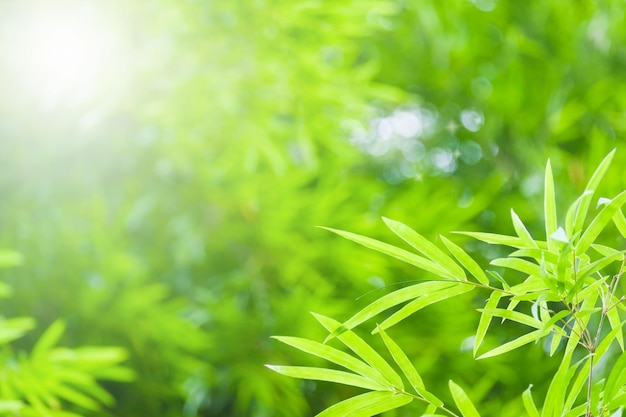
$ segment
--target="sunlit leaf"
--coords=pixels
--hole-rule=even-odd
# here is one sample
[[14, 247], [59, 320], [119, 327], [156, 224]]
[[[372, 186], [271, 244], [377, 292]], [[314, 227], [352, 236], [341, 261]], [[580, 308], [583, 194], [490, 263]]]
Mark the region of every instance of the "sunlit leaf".
[[460, 278], [451, 273], [445, 268], [430, 260], [405, 250], [371, 238], [353, 233], [325, 227], [321, 228], [328, 230], [341, 236], [374, 250], [385, 254], [442, 277], [446, 277], [452, 279]]
[[516, 270], [525, 274], [534, 276], [539, 277], [541, 274], [539, 265], [522, 259], [516, 258], [499, 258], [491, 261], [490, 263], [493, 265], [505, 267], [511, 269]]
[[394, 387], [376, 370], [372, 368], [362, 361], [348, 354], [324, 344], [306, 339], [296, 337], [280, 336], [273, 336], [273, 338], [293, 347], [315, 356], [322, 358], [334, 363], [372, 380], [390, 389]]
[[602, 161], [595, 170], [586, 187], [579, 204], [575, 213], [571, 235], [583, 229], [583, 227], [587, 213], [595, 191], [600, 184], [611, 162], [616, 150], [614, 148]]
[[416, 298], [450, 288], [458, 284], [454, 282], [431, 281], [417, 284], [395, 291], [376, 300], [361, 310], [345, 322], [342, 327], [331, 333], [327, 340], [335, 337], [343, 331], [351, 329], [384, 311], [390, 308]]
[[38, 358], [45, 354], [56, 345], [65, 331], [66, 327], [64, 321], [57, 320], [49, 326], [47, 330], [42, 334], [33, 348], [32, 353], [33, 358]]
[[383, 217], [383, 220], [390, 229], [392, 231], [406, 242], [425, 256], [439, 265], [447, 269], [451, 274], [456, 275], [458, 279], [465, 279], [465, 274], [462, 268], [435, 245], [418, 233], [412, 229], [400, 222]]
[[526, 248], [524, 241], [518, 237], [509, 236], [497, 234], [481, 232], [468, 232], [458, 231], [453, 233], [465, 235], [487, 243], [507, 246], [519, 248]]
[[[409, 359], [404, 352], [387, 334], [384, 330], [379, 328], [379, 332], [387, 348], [395, 361], [416, 392], [421, 393], [425, 391], [425, 387], [421, 377]], [[442, 405], [440, 403], [436, 405]]]
[[373, 390], [384, 390], [387, 388], [379, 384], [372, 380], [356, 374], [331, 369], [311, 367], [285, 366], [268, 365], [264, 365], [274, 371], [290, 377], [302, 379], [323, 381], [337, 383]]
[[523, 392], [522, 396], [524, 407], [529, 417], [541, 417], [534, 402], [531, 391], [532, 385], [531, 385]]
[[582, 235], [576, 246], [577, 253], [584, 253], [587, 249], [595, 240], [615, 214], [626, 202], [626, 191], [623, 191], [614, 198], [609, 204], [605, 205], [595, 218], [591, 222]]
[[316, 415], [316, 417], [370, 417], [386, 411], [391, 410], [406, 405], [412, 401], [411, 397], [403, 395], [399, 395], [389, 391], [377, 391], [370, 392], [353, 397], [336, 404]]
[[489, 285], [489, 281], [486, 275], [483, 270], [474, 259], [470, 256], [459, 246], [455, 244], [443, 236], [439, 235], [441, 239], [445, 245], [452, 254], [472, 275], [479, 282], [484, 285]]
[[461, 413], [463, 417], [480, 417], [480, 415], [471, 401], [463, 389], [458, 385], [451, 380], [449, 380], [449, 388], [455, 403]]
[[541, 330], [535, 330], [518, 338], [506, 343], [491, 350], [481, 355], [476, 359], [484, 359], [500, 355], [516, 349], [529, 343], [537, 341], [541, 336]]
[[474, 357], [476, 357], [476, 354], [483, 341], [486, 334], [492, 318], [493, 317], [488, 311], [496, 308], [502, 296], [502, 293], [493, 291], [490, 296], [481, 315], [477, 329], [476, 336], [474, 340], [473, 353]]
[[541, 329], [543, 327], [542, 322], [532, 317], [517, 311], [513, 311], [506, 309], [492, 308], [494, 309], [479, 309], [478, 311], [486, 313], [493, 316], [500, 317], [514, 321], [537, 329]]
[[[395, 387], [401, 389], [405, 389], [401, 378], [391, 366], [384, 360], [380, 354], [352, 331], [345, 331], [336, 337], [356, 354], [373, 368], [379, 371], [385, 379]], [[341, 326], [341, 323], [331, 318], [319, 314], [313, 313], [314, 317], [331, 333]]]
[[472, 291], [474, 287], [462, 284], [457, 284], [455, 287], [449, 288], [433, 293], [425, 295], [409, 303], [380, 324], [381, 328], [386, 329], [394, 325], [423, 308], [443, 300], [450, 298]]
[[526, 246], [530, 248], [534, 247], [538, 247], [538, 246], [519, 217], [512, 208], [511, 210], [511, 216], [514, 228], [519, 238], [524, 242]]
[[550, 161], [548, 160], [545, 171], [544, 186], [544, 206], [545, 228], [549, 251], [554, 251], [555, 250], [553, 239], [549, 237], [556, 232], [557, 228], [556, 200], [555, 198], [554, 181]]

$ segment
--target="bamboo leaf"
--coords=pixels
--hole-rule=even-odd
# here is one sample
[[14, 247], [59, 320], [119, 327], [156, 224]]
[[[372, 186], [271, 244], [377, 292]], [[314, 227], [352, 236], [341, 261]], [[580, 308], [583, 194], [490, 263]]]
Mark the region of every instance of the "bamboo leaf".
[[457, 407], [461, 413], [463, 417], [480, 417], [480, 415], [471, 401], [463, 389], [458, 385], [451, 380], [449, 380], [449, 388], [452, 395], [454, 401]]
[[540, 417], [539, 413], [535, 404], [533, 400], [531, 390], [532, 384], [523, 392], [522, 397], [524, 407], [529, 417]]
[[376, 300], [358, 312], [344, 323], [343, 326], [337, 329], [328, 336], [327, 341], [335, 337], [345, 331], [353, 328], [382, 312], [390, 308], [416, 298], [458, 285], [457, 282], [435, 281], [430, 281], [417, 284], [395, 291]]
[[544, 184], [544, 207], [545, 225], [546, 237], [548, 244], [549, 251], [555, 251], [556, 246], [553, 240], [550, 236], [557, 231], [557, 226], [556, 203], [555, 196], [554, 183], [550, 161], [548, 160], [546, 166]]
[[66, 327], [64, 321], [58, 320], [53, 322], [40, 337], [35, 345], [32, 350], [32, 358], [38, 359], [46, 353], [50, 351], [58, 342], [65, 331]]
[[524, 242], [527, 247], [532, 248], [538, 248], [538, 246], [519, 217], [512, 208], [511, 211], [511, 216], [514, 228], [519, 238]]
[[372, 380], [356, 374], [331, 369], [312, 367], [286, 366], [268, 365], [264, 365], [268, 368], [283, 375], [295, 378], [330, 382], [337, 383], [373, 390], [385, 390], [385, 387]]
[[394, 325], [423, 308], [443, 300], [471, 291], [474, 287], [468, 285], [458, 284], [456, 287], [449, 288], [430, 294], [425, 295], [409, 303], [380, 324], [381, 328], [386, 329]]
[[370, 392], [353, 397], [336, 404], [316, 415], [316, 417], [370, 417], [380, 413], [400, 407], [409, 403], [412, 401], [411, 397], [403, 395], [398, 395], [390, 391], [377, 391]]
[[479, 309], [478, 311], [487, 313], [493, 316], [500, 317], [514, 321], [540, 330], [543, 326], [542, 322], [532, 317], [517, 311], [513, 311], [506, 309], [494, 308], [492, 309]]
[[[338, 336], [338, 339], [373, 368], [379, 371], [381, 375], [395, 387], [400, 389], [404, 389], [404, 385], [401, 378], [389, 364], [384, 360], [380, 354], [352, 331], [347, 331]], [[341, 323], [333, 319], [316, 313], [312, 313], [317, 320], [330, 332], [332, 332], [341, 326]]]
[[372, 368], [362, 361], [344, 352], [321, 343], [302, 338], [285, 336], [273, 336], [273, 338], [302, 351], [334, 363], [374, 381], [389, 389], [393, 388], [392, 384], [383, 377], [380, 372]]
[[611, 371], [606, 381], [605, 388], [605, 394], [606, 398], [610, 399], [616, 396], [621, 387], [626, 386], [626, 353], [622, 352], [621, 354], [613, 364]]
[[[623, 324], [622, 325], [617, 307], [609, 309], [607, 314], [610, 325], [612, 329], [621, 329]], [[623, 352], [624, 350], [624, 335], [622, 331], [616, 333], [616, 338], [620, 347]], [[615, 299], [610, 302], [617, 302]]]
[[383, 217], [383, 220], [390, 230], [406, 242], [425, 256], [436, 263], [445, 268], [459, 279], [465, 279], [466, 277], [465, 273], [461, 267], [435, 245], [411, 228], [400, 222]]
[[506, 343], [491, 350], [478, 357], [477, 359], [484, 359], [500, 355], [516, 349], [520, 347], [529, 343], [537, 341], [541, 336], [541, 330], [535, 330], [518, 338]]
[[585, 252], [589, 246], [593, 243], [598, 236], [615, 214], [626, 202], [626, 190], [619, 194], [606, 205], [602, 209], [589, 225], [582, 235], [576, 246], [577, 253], [581, 254]]
[[586, 187], [574, 217], [574, 226], [571, 235], [583, 229], [585, 219], [595, 191], [598, 187], [608, 168], [616, 151], [614, 148], [603, 160], [598, 166], [589, 181]]
[[496, 308], [499, 302], [502, 297], [502, 293], [498, 292], [492, 292], [489, 298], [481, 315], [477, 329], [476, 336], [474, 340], [473, 352], [473, 356], [476, 357], [476, 354], [484, 339], [493, 316], [486, 311]]
[[509, 254], [509, 257], [523, 257], [532, 258], [539, 263], [543, 260], [552, 264], [556, 264], [558, 261], [558, 255], [549, 251], [540, 249], [519, 249]]
[[417, 393], [426, 399], [432, 404], [437, 407], [443, 405], [443, 402], [426, 390], [421, 377], [409, 359], [404, 352], [387, 334], [383, 329], [379, 328], [379, 332], [387, 348], [391, 354], [394, 360]]
[[490, 264], [505, 267], [511, 269], [516, 270], [525, 274], [538, 277], [541, 276], [540, 267], [536, 264], [522, 259], [516, 258], [499, 258], [491, 261]]
[[468, 236], [487, 243], [491, 244], [495, 244], [519, 248], [526, 248], [523, 240], [518, 237], [497, 234], [481, 232], [468, 232], [458, 231], [454, 233]]
[[620, 210], [617, 210], [617, 211], [613, 217], [613, 220], [618, 230], [622, 236], [622, 237], [626, 237], [626, 218], [623, 213], [620, 208]]
[[441, 239], [445, 245], [452, 254], [472, 275], [479, 282], [484, 285], [489, 285], [489, 281], [486, 275], [483, 270], [473, 258], [459, 246], [455, 244], [443, 236], [439, 235]]
[[349, 232], [325, 227], [321, 227], [324, 229], [369, 248], [395, 258], [432, 273], [436, 275], [452, 279], [458, 279], [446, 269], [434, 262], [411, 252], [405, 250], [383, 242], [364, 236]]

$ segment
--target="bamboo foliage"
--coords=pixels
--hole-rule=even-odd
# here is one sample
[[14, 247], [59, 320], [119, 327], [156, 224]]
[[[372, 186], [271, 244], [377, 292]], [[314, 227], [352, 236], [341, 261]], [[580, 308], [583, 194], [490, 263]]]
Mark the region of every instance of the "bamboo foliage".
[[[324, 343], [281, 337], [277, 339], [314, 356], [327, 359], [347, 369], [348, 373], [329, 369], [290, 367], [267, 365], [273, 370], [292, 377], [327, 381], [362, 387], [370, 392], [346, 400], [323, 411], [317, 416], [372, 416], [384, 411], [414, 403], [422, 403], [423, 416], [447, 416], [480, 417], [479, 411], [461, 386], [449, 380], [449, 391], [454, 404], [446, 405], [426, 387], [418, 371], [401, 348], [389, 335], [386, 330], [432, 304], [473, 291], [488, 293], [487, 302], [478, 311], [480, 316], [473, 347], [474, 358], [481, 360], [504, 354], [545, 339], [549, 344], [549, 355], [561, 352], [561, 362], [542, 401], [538, 402], [530, 387], [521, 394], [521, 402], [529, 417], [618, 416], [626, 405], [626, 378], [623, 328], [626, 296], [620, 283], [625, 270], [626, 251], [599, 244], [598, 238], [608, 225], [614, 224], [623, 236], [626, 222], [621, 208], [626, 202], [626, 190], [611, 199], [599, 198], [596, 213], [591, 209], [596, 190], [607, 171], [615, 150], [600, 163], [581, 196], [567, 209], [565, 219], [559, 219], [556, 205], [555, 188], [550, 162], [546, 166], [544, 184], [545, 240], [539, 240], [531, 235], [520, 217], [511, 209], [511, 214], [515, 236], [476, 232], [456, 232], [489, 244], [509, 246], [514, 249], [508, 256], [491, 260], [491, 264], [522, 278], [514, 282], [495, 272], [486, 273], [462, 247], [445, 237], [440, 238], [446, 249], [440, 248], [403, 223], [383, 218], [389, 229], [412, 247], [416, 253], [365, 236], [334, 229], [329, 230], [345, 238], [408, 263], [429, 273], [423, 281], [394, 291], [375, 300], [342, 323], [320, 315], [314, 315], [329, 333]], [[486, 351], [482, 346], [489, 328], [505, 321], [521, 324], [528, 331]], [[392, 312], [371, 330], [382, 339], [393, 362], [389, 362], [366, 341], [356, 335], [352, 330], [384, 313]], [[621, 352], [614, 367], [605, 379], [594, 378], [595, 365], [606, 356], [610, 346], [616, 346]], [[354, 354], [350, 355], [327, 345], [336, 338]]]

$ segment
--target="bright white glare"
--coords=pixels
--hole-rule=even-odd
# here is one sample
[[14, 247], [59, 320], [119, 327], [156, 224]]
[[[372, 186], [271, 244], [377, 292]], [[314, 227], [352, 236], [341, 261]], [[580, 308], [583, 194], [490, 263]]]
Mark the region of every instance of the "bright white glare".
[[20, 86], [20, 92], [40, 100], [44, 108], [53, 108], [63, 102], [80, 103], [93, 96], [96, 91], [103, 88], [102, 84], [112, 63], [120, 60], [114, 54], [120, 42], [111, 30], [107, 30], [106, 26], [95, 10], [89, 9], [57, 9], [23, 12], [11, 18], [3, 29], [2, 40], [6, 42], [4, 56], [9, 65], [12, 81]]
[[468, 130], [472, 132], [477, 132], [483, 126], [484, 122], [484, 115], [480, 112], [476, 110], [469, 109], [461, 111], [461, 121], [464, 127]]

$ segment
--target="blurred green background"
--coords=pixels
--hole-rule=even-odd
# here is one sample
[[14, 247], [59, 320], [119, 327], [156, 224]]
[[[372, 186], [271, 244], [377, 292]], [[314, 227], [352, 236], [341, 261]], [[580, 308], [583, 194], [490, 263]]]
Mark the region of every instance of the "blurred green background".
[[[14, 349], [28, 351], [44, 328], [59, 317], [68, 322], [62, 345], [114, 345], [127, 349], [134, 382], [105, 384], [117, 403], [102, 411], [75, 410], [85, 416], [310, 416], [350, 394], [349, 388], [291, 380], [265, 369], [263, 363], [304, 363], [308, 358], [269, 339], [275, 334], [324, 337], [309, 310], [344, 319], [377, 296], [425, 274], [348, 242], [314, 226], [331, 226], [398, 243], [380, 220], [381, 215], [404, 222], [430, 238], [459, 229], [511, 233], [509, 211], [512, 206], [536, 236], [541, 236], [543, 166], [551, 158], [561, 204], [580, 193], [594, 167], [612, 148], [619, 147], [603, 191], [609, 197], [626, 187], [624, 136], [626, 129], [626, 7], [621, 0], [590, 1], [416, 0], [329, 1], [197, 0], [69, 1], [4, 0], [0, 2], [0, 247], [23, 254], [22, 266], [0, 270], [0, 279], [13, 288], [13, 296], [0, 304], [1, 316], [33, 316], [39, 324], [34, 332], [14, 343]], [[522, 415], [519, 395], [532, 382], [540, 393], [547, 374], [555, 367], [539, 345], [496, 359], [474, 362], [466, 342], [475, 329], [484, 294], [433, 306], [390, 333], [408, 353], [434, 393], [445, 393], [450, 377], [464, 386], [485, 415]], [[483, 261], [500, 249], [455, 239]], [[490, 336], [502, 341], [516, 332], [514, 325]], [[411, 407], [385, 414], [389, 416], [413, 416]]]

